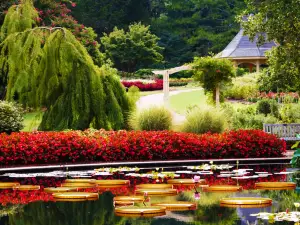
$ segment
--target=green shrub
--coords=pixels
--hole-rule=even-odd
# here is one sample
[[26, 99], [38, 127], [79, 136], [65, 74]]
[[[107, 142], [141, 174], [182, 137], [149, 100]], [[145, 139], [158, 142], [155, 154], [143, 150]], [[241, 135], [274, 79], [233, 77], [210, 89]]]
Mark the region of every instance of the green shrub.
[[[172, 74], [171, 77], [175, 79], [190, 78], [192, 78], [193, 74], [193, 71], [191, 70], [185, 70], [187, 71], [182, 71]], [[163, 79], [163, 75], [158, 75], [157, 78], [159, 79]]]
[[224, 97], [227, 98], [239, 100], [248, 99], [254, 97], [258, 91], [257, 86], [255, 85], [240, 85], [236, 84], [224, 91]]
[[[207, 99], [208, 100], [206, 100], [209, 105], [214, 106], [216, 105], [216, 97], [214, 92], [206, 92], [205, 94]], [[225, 99], [223, 92], [220, 92], [220, 103], [224, 103]]]
[[300, 104], [285, 104], [287, 105], [283, 105], [280, 109], [280, 117], [283, 123], [300, 123]]
[[244, 68], [238, 67], [236, 70], [236, 76], [242, 76], [247, 73], [249, 73], [249, 69], [248, 68]]
[[187, 82], [170, 82], [169, 85], [171, 87], [178, 87], [185, 86], [189, 83]]
[[130, 102], [135, 105], [135, 103], [139, 100], [140, 96], [140, 92], [139, 88], [133, 85], [134, 86], [132, 86], [128, 89], [128, 93], [127, 93], [129, 97]]
[[171, 128], [172, 124], [172, 116], [170, 112], [171, 111], [169, 111], [163, 107], [150, 107], [152, 108], [145, 109], [139, 112], [134, 113], [130, 115], [129, 123], [130, 127], [135, 130], [155, 131], [164, 130], [168, 130]]
[[138, 70], [134, 73], [134, 74], [136, 78], [145, 79], [147, 79], [153, 77], [154, 75], [152, 71], [156, 69], [140, 69]]
[[232, 118], [235, 113], [236, 113], [236, 109], [234, 108], [232, 104], [228, 103], [224, 102], [226, 103], [221, 104], [221, 108], [223, 112], [228, 125], [228, 128], [231, 129], [232, 129], [231, 122], [232, 124]]
[[224, 113], [214, 108], [210, 108], [204, 109], [195, 108], [187, 114], [187, 116], [186, 120], [184, 123], [182, 127], [182, 131], [185, 132], [201, 134], [209, 132], [215, 133], [219, 133], [223, 132], [226, 128], [227, 127], [227, 123], [225, 118]]
[[0, 101], [0, 133], [3, 132], [9, 133], [19, 131], [24, 127], [23, 124], [23, 120], [24, 120], [23, 116], [23, 112], [22, 108], [18, 105], [12, 102]]
[[263, 114], [253, 114], [245, 113], [245, 111], [239, 111], [235, 113], [232, 118], [232, 125], [231, 123], [232, 128], [236, 130], [241, 129], [263, 129], [263, 124], [266, 123], [278, 123], [278, 119], [275, 117], [271, 115], [266, 116]]
[[257, 112], [265, 115], [266, 117], [269, 113], [270, 114], [276, 117], [279, 117], [279, 104], [275, 101], [277, 100], [271, 99], [265, 99], [258, 101], [257, 106]]

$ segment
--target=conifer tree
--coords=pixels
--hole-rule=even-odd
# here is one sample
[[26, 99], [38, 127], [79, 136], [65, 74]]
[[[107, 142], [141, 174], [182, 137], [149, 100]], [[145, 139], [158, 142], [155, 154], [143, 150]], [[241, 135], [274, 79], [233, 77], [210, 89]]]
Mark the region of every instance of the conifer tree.
[[0, 85], [6, 86], [6, 90], [5, 99], [9, 101], [17, 101], [25, 106], [36, 107], [44, 107], [48, 108], [38, 129], [43, 130], [85, 129], [89, 127], [111, 129], [122, 129], [126, 124], [127, 116], [130, 110], [130, 105], [125, 91], [117, 77], [115, 70], [105, 65], [100, 68], [94, 65], [93, 61], [85, 48], [74, 36], [71, 32], [64, 28], [60, 28], [38, 27], [36, 21], [38, 15], [34, 8], [32, 0], [22, 0], [18, 6], [11, 7], [8, 12], [1, 30], [3, 40], [0, 46]]

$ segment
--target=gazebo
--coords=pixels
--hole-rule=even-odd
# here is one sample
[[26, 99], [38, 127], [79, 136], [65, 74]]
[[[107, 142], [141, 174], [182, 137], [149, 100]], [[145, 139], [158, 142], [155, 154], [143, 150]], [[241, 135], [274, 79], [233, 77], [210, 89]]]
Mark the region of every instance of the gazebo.
[[244, 35], [244, 31], [242, 28], [237, 35], [233, 39], [222, 52], [215, 56], [221, 58], [226, 58], [232, 60], [235, 66], [237, 67], [242, 64], [247, 65], [251, 73], [254, 65], [256, 68], [256, 72], [259, 72], [261, 65], [265, 65], [267, 63], [267, 59], [264, 53], [269, 50], [273, 47], [277, 46], [274, 41], [266, 43], [260, 46], [258, 45], [257, 40], [251, 41], [247, 35]]

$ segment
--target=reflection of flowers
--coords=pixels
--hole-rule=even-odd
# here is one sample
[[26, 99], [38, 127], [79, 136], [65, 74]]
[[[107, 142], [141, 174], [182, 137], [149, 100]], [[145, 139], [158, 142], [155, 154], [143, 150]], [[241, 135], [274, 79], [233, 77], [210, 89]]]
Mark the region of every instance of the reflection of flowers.
[[200, 193], [196, 191], [194, 194], [194, 196], [195, 200], [199, 200], [200, 198]]

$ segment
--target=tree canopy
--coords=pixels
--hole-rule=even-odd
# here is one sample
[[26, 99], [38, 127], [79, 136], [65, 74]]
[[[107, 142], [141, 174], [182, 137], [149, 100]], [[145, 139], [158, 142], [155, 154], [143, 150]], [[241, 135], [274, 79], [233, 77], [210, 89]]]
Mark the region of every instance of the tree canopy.
[[231, 82], [232, 78], [235, 77], [235, 70], [232, 62], [228, 59], [224, 59], [214, 58], [210, 56], [205, 57], [195, 57], [193, 64], [193, 68], [195, 72], [194, 76], [195, 80], [199, 81], [207, 92], [213, 92], [215, 97], [217, 106], [219, 105], [220, 85], [225, 84]]
[[136, 23], [129, 26], [128, 32], [126, 32], [122, 29], [115, 28], [109, 35], [105, 34], [101, 39], [105, 53], [113, 62], [117, 69], [128, 72], [134, 72], [138, 64], [142, 65], [146, 67], [154, 63], [163, 61], [163, 57], [160, 53], [162, 50], [162, 48], [158, 46], [157, 42], [159, 38], [155, 35], [150, 33], [149, 26], [145, 26], [140, 23]]
[[240, 17], [244, 15], [250, 15], [247, 21], [243, 21], [242, 24], [246, 32], [252, 39], [258, 38], [262, 44], [266, 40], [274, 40], [280, 45], [275, 48], [268, 54], [269, 62], [269, 67], [262, 79], [263, 83], [262, 86], [267, 87], [276, 91], [278, 89], [283, 91], [294, 90], [300, 90], [300, 48], [299, 44], [300, 22], [300, 13], [299, 15], [300, 5], [298, 0], [283, 1], [279, 0], [263, 0], [259, 1], [253, 0], [246, 0], [247, 5], [247, 9]]
[[[81, 40], [81, 43], [87, 47], [90, 54], [95, 58], [93, 51], [100, 46], [92, 44], [101, 38], [105, 34], [113, 32], [114, 26], [127, 32], [129, 25], [140, 22], [145, 25], [150, 26], [149, 30], [159, 38], [158, 45], [164, 49], [161, 53], [164, 58], [160, 63], [136, 65], [140, 69], [144, 66], [151, 68], [168, 68], [178, 66], [193, 60], [194, 56], [206, 56], [209, 52], [218, 53], [223, 49], [235, 35], [239, 29], [240, 25], [235, 21], [235, 17], [245, 8], [244, 0], [191, 0], [187, 1], [177, 0], [71, 0], [35, 0], [35, 5], [39, 12], [42, 11], [41, 18], [43, 23], [48, 26], [51, 21], [57, 22], [55, 26], [62, 26], [68, 28], [72, 28], [72, 32]], [[98, 36], [98, 38], [91, 34], [89, 38], [85, 37], [85, 30], [80, 28], [82, 24], [88, 27], [92, 27]], [[7, 0], [7, 4], [0, 5], [0, 10], [6, 10], [9, 2], [11, 4], [17, 0]], [[70, 21], [78, 21], [78, 26], [70, 23]]]
[[85, 129], [90, 127], [112, 129], [121, 129], [126, 125], [127, 115], [130, 109], [130, 105], [125, 91], [117, 77], [115, 70], [106, 65], [99, 67], [95, 66], [92, 59], [85, 48], [68, 29], [57, 27], [39, 27], [36, 21], [38, 14], [33, 5], [32, 0], [23, 0], [21, 4], [12, 6], [7, 13], [4, 23], [1, 29], [4, 35], [4, 39], [0, 45], [0, 86], [6, 87], [5, 99], [9, 101], [17, 101], [25, 106], [36, 107], [45, 107], [47, 108], [40, 126], [40, 130]]

